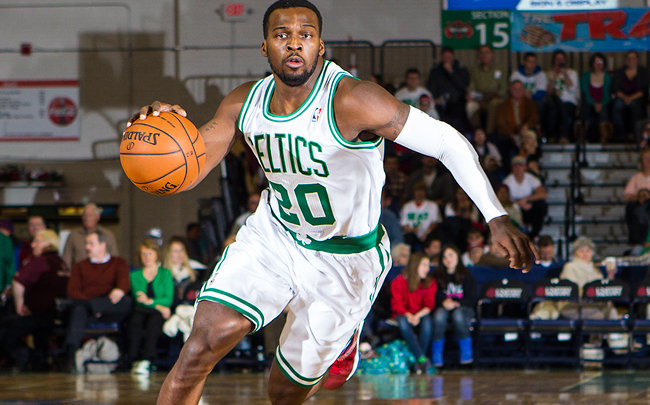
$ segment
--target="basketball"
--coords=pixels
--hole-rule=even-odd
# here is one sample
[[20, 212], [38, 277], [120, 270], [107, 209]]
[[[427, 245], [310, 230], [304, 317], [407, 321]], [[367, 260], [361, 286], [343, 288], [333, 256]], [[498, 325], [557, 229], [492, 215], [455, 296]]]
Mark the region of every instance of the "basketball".
[[205, 163], [205, 145], [197, 128], [187, 119], [175, 113], [164, 112], [157, 116], [150, 115], [144, 120], [138, 120], [124, 132], [120, 146], [120, 160], [123, 170], [132, 183], [145, 192], [156, 195], [165, 195], [174, 194], [186, 189], [196, 181]]

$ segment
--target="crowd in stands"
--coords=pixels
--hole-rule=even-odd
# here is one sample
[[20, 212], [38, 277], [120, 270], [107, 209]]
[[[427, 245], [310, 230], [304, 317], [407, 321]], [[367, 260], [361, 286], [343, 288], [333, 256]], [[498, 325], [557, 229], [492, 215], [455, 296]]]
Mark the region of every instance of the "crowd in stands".
[[[442, 48], [440, 63], [432, 68], [425, 87], [418, 69], [407, 69], [403, 84], [394, 93], [396, 98], [454, 126], [473, 146], [491, 184], [514, 225], [528, 235], [539, 247], [540, 261], [531, 272], [573, 281], [580, 289], [591, 281], [616, 277], [615, 267], [603, 273], [593, 261], [594, 243], [583, 237], [573, 243], [573, 260], [563, 261], [552, 238], [543, 234], [547, 194], [539, 166], [540, 142], [575, 142], [577, 135], [575, 122], [584, 122], [588, 142], [635, 141], [642, 147], [639, 158], [640, 171], [630, 179], [625, 189], [630, 244], [639, 245], [641, 256], [619, 260], [650, 265], [650, 122], [647, 118], [649, 75], [634, 51], [627, 53], [625, 66], [608, 73], [607, 57], [597, 52], [589, 59], [589, 70], [581, 76], [567, 65], [567, 55], [562, 51], [554, 52], [551, 65], [543, 68], [533, 53], [524, 54], [521, 66], [508, 77], [506, 68], [495, 64], [491, 47], [483, 46], [477, 50], [478, 66], [470, 70], [460, 65], [452, 48]], [[194, 303], [206, 275], [204, 270], [211, 260], [201, 242], [201, 226], [197, 223], [188, 224], [185, 237], [174, 237], [161, 247], [162, 238], [143, 240], [138, 249], [140, 263], [131, 265], [119, 255], [115, 236], [99, 224], [101, 210], [90, 203], [83, 210], [81, 227], [72, 231], [62, 247], [58, 236], [39, 215], [28, 218], [29, 241], [21, 244], [14, 236], [12, 221], [0, 220], [0, 366], [23, 370], [45, 361], [57, 319], [66, 327], [56, 353], [64, 370], [76, 371], [75, 354], [83, 342], [86, 328], [94, 322], [125, 324], [120, 368], [147, 375], [156, 357], [161, 336], [187, 338], [191, 327]], [[448, 171], [436, 158], [419, 155], [387, 140], [384, 164], [386, 180], [382, 195], [381, 221], [391, 239], [393, 266], [364, 326], [363, 340], [377, 344], [381, 320], [396, 329], [416, 358], [415, 372], [425, 373], [444, 364], [445, 341], [451, 328], [458, 343], [460, 365], [473, 362], [472, 324], [479, 292], [472, 268], [506, 269], [509, 263], [491, 248], [489, 228], [477, 208]], [[579, 317], [578, 307], [572, 302], [543, 302], [534, 307], [533, 316], [545, 319]], [[582, 317], [607, 320], [620, 316], [612, 305], [593, 304], [582, 309]], [[259, 194], [252, 193], [245, 212], [236, 219], [226, 244], [232, 242], [236, 233], [259, 203]]]
[[[174, 339], [180, 330], [186, 340], [191, 328], [194, 303], [205, 277], [205, 266], [189, 256], [194, 244], [195, 258], [202, 259], [199, 238], [192, 240], [197, 224], [188, 224], [186, 237], [173, 236], [161, 250], [161, 236], [145, 238], [138, 247], [139, 263], [131, 266], [118, 253], [114, 237], [109, 230], [99, 225], [101, 209], [94, 204], [84, 206], [81, 227], [70, 232], [63, 248], [60, 243], [59, 235], [47, 227], [41, 216], [31, 216], [27, 222], [31, 240], [18, 244], [11, 239], [13, 227], [10, 221], [3, 219], [0, 236], [0, 273], [2, 284], [2, 304], [0, 308], [0, 367], [16, 371], [31, 370], [44, 370], [53, 367], [70, 372], [81, 372], [84, 366], [76, 361], [78, 350], [87, 339], [86, 330], [93, 325], [117, 324], [123, 335], [119, 368], [137, 374], [148, 374], [157, 358], [158, 341], [164, 334]], [[57, 336], [57, 321], [63, 326]]]

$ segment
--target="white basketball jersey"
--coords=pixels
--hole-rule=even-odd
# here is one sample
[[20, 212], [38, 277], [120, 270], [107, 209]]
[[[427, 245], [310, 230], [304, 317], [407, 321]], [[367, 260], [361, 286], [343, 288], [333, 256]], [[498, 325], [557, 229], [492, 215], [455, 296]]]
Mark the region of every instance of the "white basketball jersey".
[[294, 113], [283, 116], [274, 115], [269, 110], [270, 101], [274, 93], [275, 84], [273, 75], [257, 82], [251, 89], [240, 112], [239, 127], [270, 182], [269, 202], [272, 213], [300, 244], [307, 248], [341, 253], [361, 251], [377, 245], [377, 233], [383, 233], [379, 225], [381, 192], [385, 179], [383, 167], [383, 139], [379, 137], [375, 140], [362, 142], [348, 142], [339, 132], [334, 118], [333, 101], [339, 80], [351, 75], [332, 62], [324, 61], [323, 67], [311, 92], [305, 101]]

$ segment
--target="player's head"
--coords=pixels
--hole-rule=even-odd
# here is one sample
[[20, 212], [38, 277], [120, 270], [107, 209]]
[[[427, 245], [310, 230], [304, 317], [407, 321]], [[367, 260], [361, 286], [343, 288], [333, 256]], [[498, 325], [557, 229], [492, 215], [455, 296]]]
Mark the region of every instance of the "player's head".
[[287, 86], [295, 87], [303, 85], [311, 78], [318, 65], [319, 59], [324, 53], [324, 44], [321, 39], [322, 25], [322, 18], [317, 8], [307, 0], [279, 0], [270, 6], [265, 14], [263, 24], [264, 40], [261, 51], [263, 56], [267, 57], [271, 69], [276, 77]]
[[302, 7], [307, 8], [313, 11], [316, 15], [318, 22], [318, 30], [319, 38], [322, 34], [322, 17], [317, 7], [310, 2], [306, 0], [279, 0], [274, 3], [267, 9], [263, 18], [263, 34], [265, 39], [267, 38], [269, 31], [269, 23], [270, 15], [276, 10], [291, 8], [295, 8]]

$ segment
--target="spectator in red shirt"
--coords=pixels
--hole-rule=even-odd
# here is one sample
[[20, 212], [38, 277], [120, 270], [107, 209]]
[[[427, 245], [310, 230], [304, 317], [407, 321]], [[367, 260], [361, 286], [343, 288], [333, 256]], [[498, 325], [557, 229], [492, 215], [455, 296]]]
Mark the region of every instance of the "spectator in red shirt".
[[[397, 276], [391, 283], [392, 298], [391, 303], [393, 315], [397, 322], [403, 337], [406, 341], [417, 360], [415, 367], [416, 373], [426, 372], [431, 366], [426, 354], [432, 335], [432, 320], [429, 315], [434, 309], [436, 286], [433, 279], [429, 274], [430, 264], [429, 258], [423, 252], [416, 252], [411, 257], [408, 264], [404, 269], [401, 275]], [[419, 336], [415, 334], [417, 328]]]
[[434, 270], [433, 275], [437, 285], [436, 304], [437, 309], [433, 315], [434, 329], [432, 349], [432, 357], [434, 366], [438, 367], [443, 365], [443, 352], [448, 319], [451, 318], [457, 335], [460, 349], [460, 364], [467, 364], [473, 361], [472, 341], [470, 327], [470, 322], [474, 315], [474, 307], [476, 296], [476, 283], [474, 277], [461, 262], [459, 249], [454, 246], [448, 245], [443, 247], [441, 264]]
[[30, 349], [23, 343], [22, 336], [33, 335], [36, 348], [42, 349], [46, 348], [46, 340], [51, 331], [56, 310], [55, 299], [65, 297], [66, 291], [68, 269], [66, 265], [58, 255], [59, 239], [55, 231], [42, 229], [36, 233], [31, 243], [33, 258], [14, 275], [12, 286], [17, 317], [6, 325], [2, 349], [14, 362], [14, 368], [18, 371], [22, 371], [27, 365], [30, 358]]
[[121, 322], [130, 314], [132, 299], [127, 294], [130, 290], [130, 277], [128, 264], [122, 257], [112, 257], [108, 251], [106, 234], [99, 229], [86, 234], [86, 249], [88, 258], [73, 265], [67, 290], [68, 298], [72, 300], [68, 330], [65, 342], [66, 353], [68, 357], [68, 366], [74, 373], [74, 353], [80, 345], [84, 330], [90, 321], [99, 322]]

